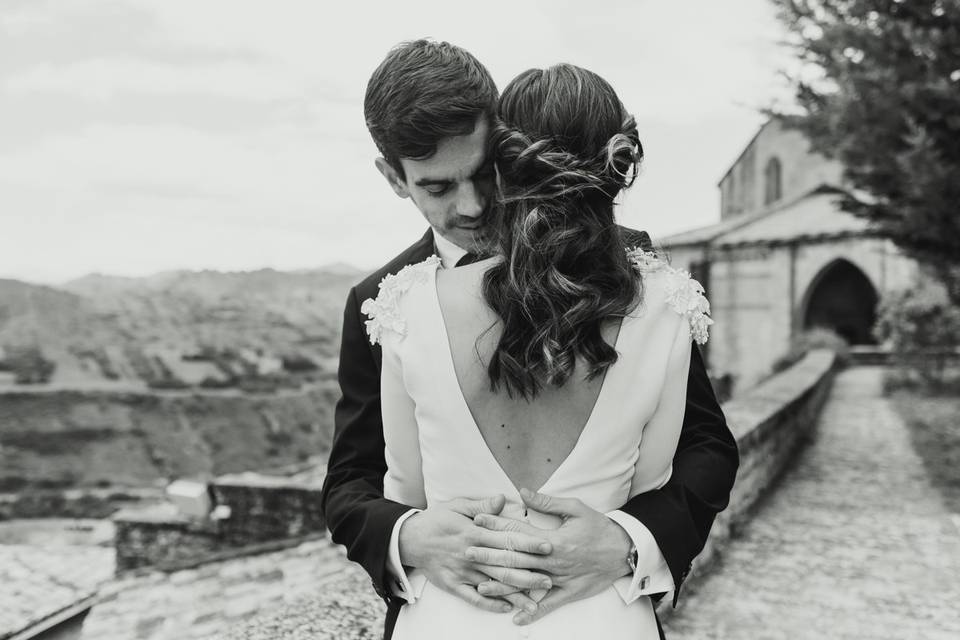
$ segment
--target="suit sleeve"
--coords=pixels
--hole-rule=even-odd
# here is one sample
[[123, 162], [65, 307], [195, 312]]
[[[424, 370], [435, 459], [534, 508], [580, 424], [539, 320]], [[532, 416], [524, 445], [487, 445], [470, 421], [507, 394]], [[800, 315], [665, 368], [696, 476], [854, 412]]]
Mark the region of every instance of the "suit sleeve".
[[394, 525], [412, 507], [384, 498], [383, 486], [386, 469], [380, 395], [380, 371], [376, 357], [379, 348], [369, 344], [360, 312], [356, 289], [349, 294], [344, 313], [338, 377], [342, 394], [335, 411], [335, 431], [321, 498], [323, 512], [333, 541], [346, 546], [348, 558], [362, 565], [371, 577], [376, 592], [388, 602], [394, 597], [387, 585], [390, 577], [387, 566], [389, 542]]
[[697, 345], [692, 344], [684, 416], [670, 478], [663, 487], [631, 498], [621, 509], [644, 524], [652, 534], [667, 561], [676, 586], [674, 604], [693, 560], [702, 550], [716, 515], [727, 506], [739, 463], [737, 446], [709, 380], [703, 360]]

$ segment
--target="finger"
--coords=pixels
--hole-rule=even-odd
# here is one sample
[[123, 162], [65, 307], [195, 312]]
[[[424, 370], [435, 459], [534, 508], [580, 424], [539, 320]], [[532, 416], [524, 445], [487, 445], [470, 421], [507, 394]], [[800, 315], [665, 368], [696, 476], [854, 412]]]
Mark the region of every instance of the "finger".
[[495, 581], [521, 589], [541, 589], [548, 590], [552, 588], [553, 584], [550, 578], [542, 574], [521, 569], [513, 569], [500, 566], [480, 565], [476, 565], [476, 568], [487, 576]]
[[514, 623], [520, 625], [525, 625], [530, 624], [538, 620], [567, 603], [577, 599], [573, 591], [566, 589], [554, 589], [549, 592], [537, 603], [536, 609], [532, 611], [524, 610], [517, 613], [513, 618]]
[[[549, 554], [552, 550], [552, 546], [544, 537], [534, 534], [516, 531], [495, 531], [482, 529], [475, 532], [473, 542], [475, 546], [503, 549], [509, 551], [518, 551], [533, 554]], [[495, 516], [478, 516], [474, 521], [480, 518], [490, 518]]]
[[543, 556], [492, 548], [471, 546], [466, 549], [466, 555], [467, 559], [480, 565], [493, 565], [506, 568], [521, 569], [548, 570], [552, 565], [548, 560], [549, 556]]
[[535, 493], [525, 489], [521, 489], [520, 494], [525, 504], [530, 508], [540, 512], [563, 516], [577, 515], [583, 511], [583, 502], [574, 498], [560, 498], [539, 493]]
[[523, 590], [515, 586], [507, 584], [491, 579], [480, 583], [477, 587], [478, 592], [485, 597], [502, 597], [523, 591]]
[[511, 532], [517, 532], [534, 537], [538, 537], [542, 538], [551, 531], [530, 524], [526, 522], [504, 516], [488, 514], [479, 514], [473, 518], [476, 525], [492, 531]]
[[511, 603], [518, 611], [522, 611], [529, 615], [535, 614], [538, 608], [538, 604], [525, 593], [519, 592], [520, 593], [509, 594], [504, 596], [504, 599]]
[[512, 605], [509, 603], [497, 598], [488, 598], [480, 594], [474, 586], [460, 583], [454, 586], [454, 594], [470, 604], [480, 609], [494, 613], [506, 613], [512, 610]]
[[448, 503], [448, 508], [457, 513], [472, 518], [481, 513], [490, 514], [499, 514], [503, 508], [505, 501], [505, 497], [501, 494], [478, 500], [463, 498], [458, 498], [453, 500]]

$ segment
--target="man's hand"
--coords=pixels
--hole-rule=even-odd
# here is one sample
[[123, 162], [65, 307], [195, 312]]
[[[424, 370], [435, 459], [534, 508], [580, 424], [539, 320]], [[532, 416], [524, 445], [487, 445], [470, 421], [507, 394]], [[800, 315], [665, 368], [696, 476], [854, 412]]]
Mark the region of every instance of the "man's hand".
[[[558, 529], [546, 530], [522, 522], [485, 511], [475, 516], [474, 522], [494, 532], [509, 532], [531, 538], [540, 537], [549, 541], [553, 549], [549, 555], [530, 554], [519, 549], [512, 551], [487, 547], [474, 547], [468, 550], [468, 556], [488, 565], [545, 572], [552, 578], [553, 587], [539, 602], [535, 612], [521, 611], [513, 619], [518, 624], [529, 624], [567, 603], [592, 596], [611, 586], [616, 579], [630, 573], [626, 560], [631, 544], [629, 536], [617, 523], [574, 498], [557, 498], [524, 490], [520, 494], [528, 508], [559, 516], [564, 520]], [[500, 592], [492, 586], [487, 592], [493, 594]]]
[[[430, 507], [408, 518], [401, 526], [399, 534], [400, 559], [403, 565], [420, 569], [431, 583], [479, 608], [493, 612], [509, 612], [515, 607], [523, 611], [534, 612], [537, 606], [525, 591], [532, 589], [548, 589], [553, 585], [548, 577], [526, 569], [495, 566], [470, 560], [466, 552], [468, 548], [509, 549], [534, 557], [551, 552], [551, 547], [544, 537], [513, 531], [496, 531], [477, 526], [472, 519], [482, 513], [492, 517], [500, 513], [505, 503], [504, 497], [499, 495], [481, 500], [457, 499]], [[486, 585], [478, 590], [480, 584]]]

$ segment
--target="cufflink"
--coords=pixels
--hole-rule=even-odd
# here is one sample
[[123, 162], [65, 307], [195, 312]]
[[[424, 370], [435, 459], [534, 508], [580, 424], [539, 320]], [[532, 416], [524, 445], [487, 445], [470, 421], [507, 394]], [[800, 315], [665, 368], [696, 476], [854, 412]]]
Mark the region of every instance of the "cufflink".
[[641, 590], [645, 590], [649, 585], [650, 581], [650, 576], [645, 576], [641, 579], [640, 584], [640, 588]]
[[637, 547], [633, 544], [627, 556], [627, 563], [631, 574], [635, 573], [637, 569], [637, 564], [639, 559]]

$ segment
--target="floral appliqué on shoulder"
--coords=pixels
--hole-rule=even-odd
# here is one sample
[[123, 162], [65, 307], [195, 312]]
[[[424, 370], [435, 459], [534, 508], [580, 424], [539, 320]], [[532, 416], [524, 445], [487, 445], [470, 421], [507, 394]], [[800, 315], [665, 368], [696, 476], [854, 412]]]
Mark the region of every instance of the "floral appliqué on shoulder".
[[406, 321], [400, 312], [399, 302], [403, 294], [411, 288], [414, 284], [425, 281], [428, 275], [428, 269], [440, 263], [440, 258], [434, 254], [422, 262], [406, 266], [395, 274], [388, 274], [380, 281], [378, 297], [366, 299], [361, 306], [361, 312], [369, 317], [365, 324], [371, 345], [380, 343], [384, 331], [392, 331], [402, 337], [406, 332]]
[[670, 266], [660, 255], [639, 248], [627, 249], [627, 257], [640, 274], [663, 271], [667, 277], [666, 291], [668, 304], [679, 314], [687, 318], [694, 341], [701, 345], [708, 341], [708, 327], [713, 324], [710, 314], [709, 302], [705, 296], [703, 286], [685, 270]]

